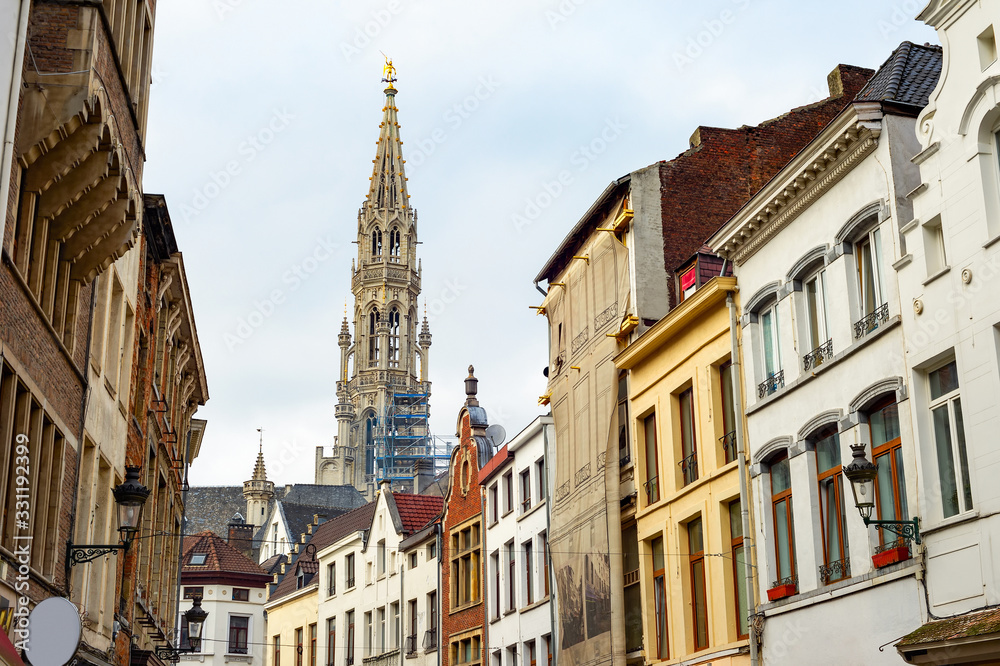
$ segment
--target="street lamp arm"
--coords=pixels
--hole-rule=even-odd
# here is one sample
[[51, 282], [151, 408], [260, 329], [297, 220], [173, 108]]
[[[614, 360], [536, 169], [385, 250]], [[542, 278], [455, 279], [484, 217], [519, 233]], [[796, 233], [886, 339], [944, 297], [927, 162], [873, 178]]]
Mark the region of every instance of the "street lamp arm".
[[913, 540], [915, 544], [920, 545], [921, 541], [919, 531], [919, 519], [916, 517], [909, 521], [899, 521], [875, 520], [865, 519], [864, 522], [866, 526], [872, 525], [879, 529], [883, 529], [893, 533], [907, 540]]
[[100, 557], [111, 554], [117, 555], [118, 551], [123, 551], [128, 549], [127, 544], [78, 546], [70, 544], [68, 548], [68, 557], [70, 566], [84, 563], [92, 561]]

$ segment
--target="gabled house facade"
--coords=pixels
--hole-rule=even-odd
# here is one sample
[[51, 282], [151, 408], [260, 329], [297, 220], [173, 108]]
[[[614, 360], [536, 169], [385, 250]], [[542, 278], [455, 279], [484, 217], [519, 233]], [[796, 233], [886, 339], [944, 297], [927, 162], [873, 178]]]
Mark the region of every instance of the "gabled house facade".
[[852, 447], [862, 450], [879, 465], [874, 520], [908, 520], [923, 513], [911, 418], [914, 404], [903, 354], [902, 306], [895, 273], [907, 251], [903, 231], [913, 214], [907, 195], [918, 184], [911, 158], [917, 154], [916, 120], [941, 72], [941, 49], [903, 42], [844, 109], [707, 242], [730, 263], [739, 282], [746, 416], [755, 520], [758, 609], [765, 663], [811, 663], [817, 646], [800, 628], [827, 626], [837, 618], [865, 621], [865, 630], [850, 640], [825, 644], [823, 652], [838, 663], [896, 663], [898, 658], [879, 649], [921, 622], [923, 546], [885, 530], [866, 526], [856, 509], [850, 483], [841, 471], [852, 459]]

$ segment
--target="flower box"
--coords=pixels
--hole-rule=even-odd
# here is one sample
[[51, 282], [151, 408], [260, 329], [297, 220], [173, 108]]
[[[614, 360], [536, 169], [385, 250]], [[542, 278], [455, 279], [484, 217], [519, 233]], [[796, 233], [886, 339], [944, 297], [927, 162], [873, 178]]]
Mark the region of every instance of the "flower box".
[[900, 562], [904, 561], [910, 558], [909, 546], [905, 545], [901, 545], [896, 547], [873, 554], [872, 559], [875, 568], [882, 568]]
[[793, 595], [797, 593], [797, 583], [784, 583], [767, 590], [767, 594], [769, 601], [773, 602]]

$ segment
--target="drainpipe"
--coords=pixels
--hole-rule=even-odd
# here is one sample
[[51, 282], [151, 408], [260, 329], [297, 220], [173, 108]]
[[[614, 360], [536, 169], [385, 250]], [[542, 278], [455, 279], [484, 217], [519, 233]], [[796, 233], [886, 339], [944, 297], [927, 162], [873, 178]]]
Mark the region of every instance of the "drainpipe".
[[175, 630], [180, 627], [180, 615], [179, 610], [181, 602], [181, 574], [183, 567], [183, 540], [185, 535], [187, 499], [188, 491], [184, 489], [184, 484], [187, 480], [189, 471], [190, 463], [191, 437], [190, 416], [188, 419], [188, 428], [186, 440], [186, 448], [184, 462], [184, 476], [181, 487], [182, 495], [182, 513], [179, 538], [178, 559], [177, 579], [175, 599], [176, 606], [174, 612], [175, 623], [173, 629]]
[[482, 553], [481, 562], [483, 563], [482, 570], [486, 572], [487, 576], [482, 576], [481, 586], [483, 591], [484, 612], [483, 635], [482, 647], [483, 653], [482, 663], [488, 663], [489, 655], [489, 629], [490, 625], [489, 616], [489, 599], [486, 593], [489, 588], [487, 581], [485, 580], [488, 576], [488, 567], [486, 564], [489, 551], [488, 546], [486, 525], [487, 521], [486, 510], [485, 487], [480, 484], [481, 514]]
[[443, 606], [442, 592], [442, 567], [441, 563], [443, 555], [442, 546], [442, 529], [440, 521], [436, 526], [436, 552], [439, 563], [437, 567], [437, 585], [436, 606], [435, 613], [437, 617], [436, 638], [437, 645], [436, 656], [438, 666], [441, 666], [442, 662], [443, 646], [441, 645], [443, 632], [443, 619], [441, 615], [441, 610]]
[[[750, 503], [745, 455], [745, 447], [743, 431], [744, 416], [741, 408], [736, 431], [737, 456], [740, 485], [740, 495], [742, 526], [745, 544], [749, 535], [752, 544], [749, 509]], [[726, 295], [730, 318], [732, 385], [734, 404], [738, 406], [742, 404], [740, 373], [740, 360], [737, 333], [738, 318], [732, 292]], [[757, 608], [754, 584], [753, 557], [747, 557], [748, 553], [755, 554], [755, 547], [751, 546], [750, 550], [744, 547], [744, 562], [746, 591], [748, 603], [752, 604], [754, 616], [757, 612]], [[751, 666], [757, 666], [759, 662], [758, 643], [754, 622], [748, 621]]]
[[[21, 0], [18, 12], [17, 29], [17, 35], [12, 65], [8, 104], [0, 165], [0, 173], [5, 174], [0, 180], [0, 210], [6, 211], [10, 192], [10, 175], [13, 161], [14, 143], [22, 80], [22, 74], [24, 63], [27, 29], [31, 0]], [[6, 213], [0, 216], [0, 240], [5, 236]]]

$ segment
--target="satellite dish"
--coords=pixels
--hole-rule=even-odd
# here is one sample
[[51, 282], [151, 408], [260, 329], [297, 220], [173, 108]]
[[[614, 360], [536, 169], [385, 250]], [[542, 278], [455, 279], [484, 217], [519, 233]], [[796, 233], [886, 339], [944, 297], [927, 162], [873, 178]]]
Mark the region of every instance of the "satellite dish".
[[506, 432], [503, 426], [498, 424], [487, 426], [486, 434], [492, 441], [495, 448], [499, 449], [506, 438]]

